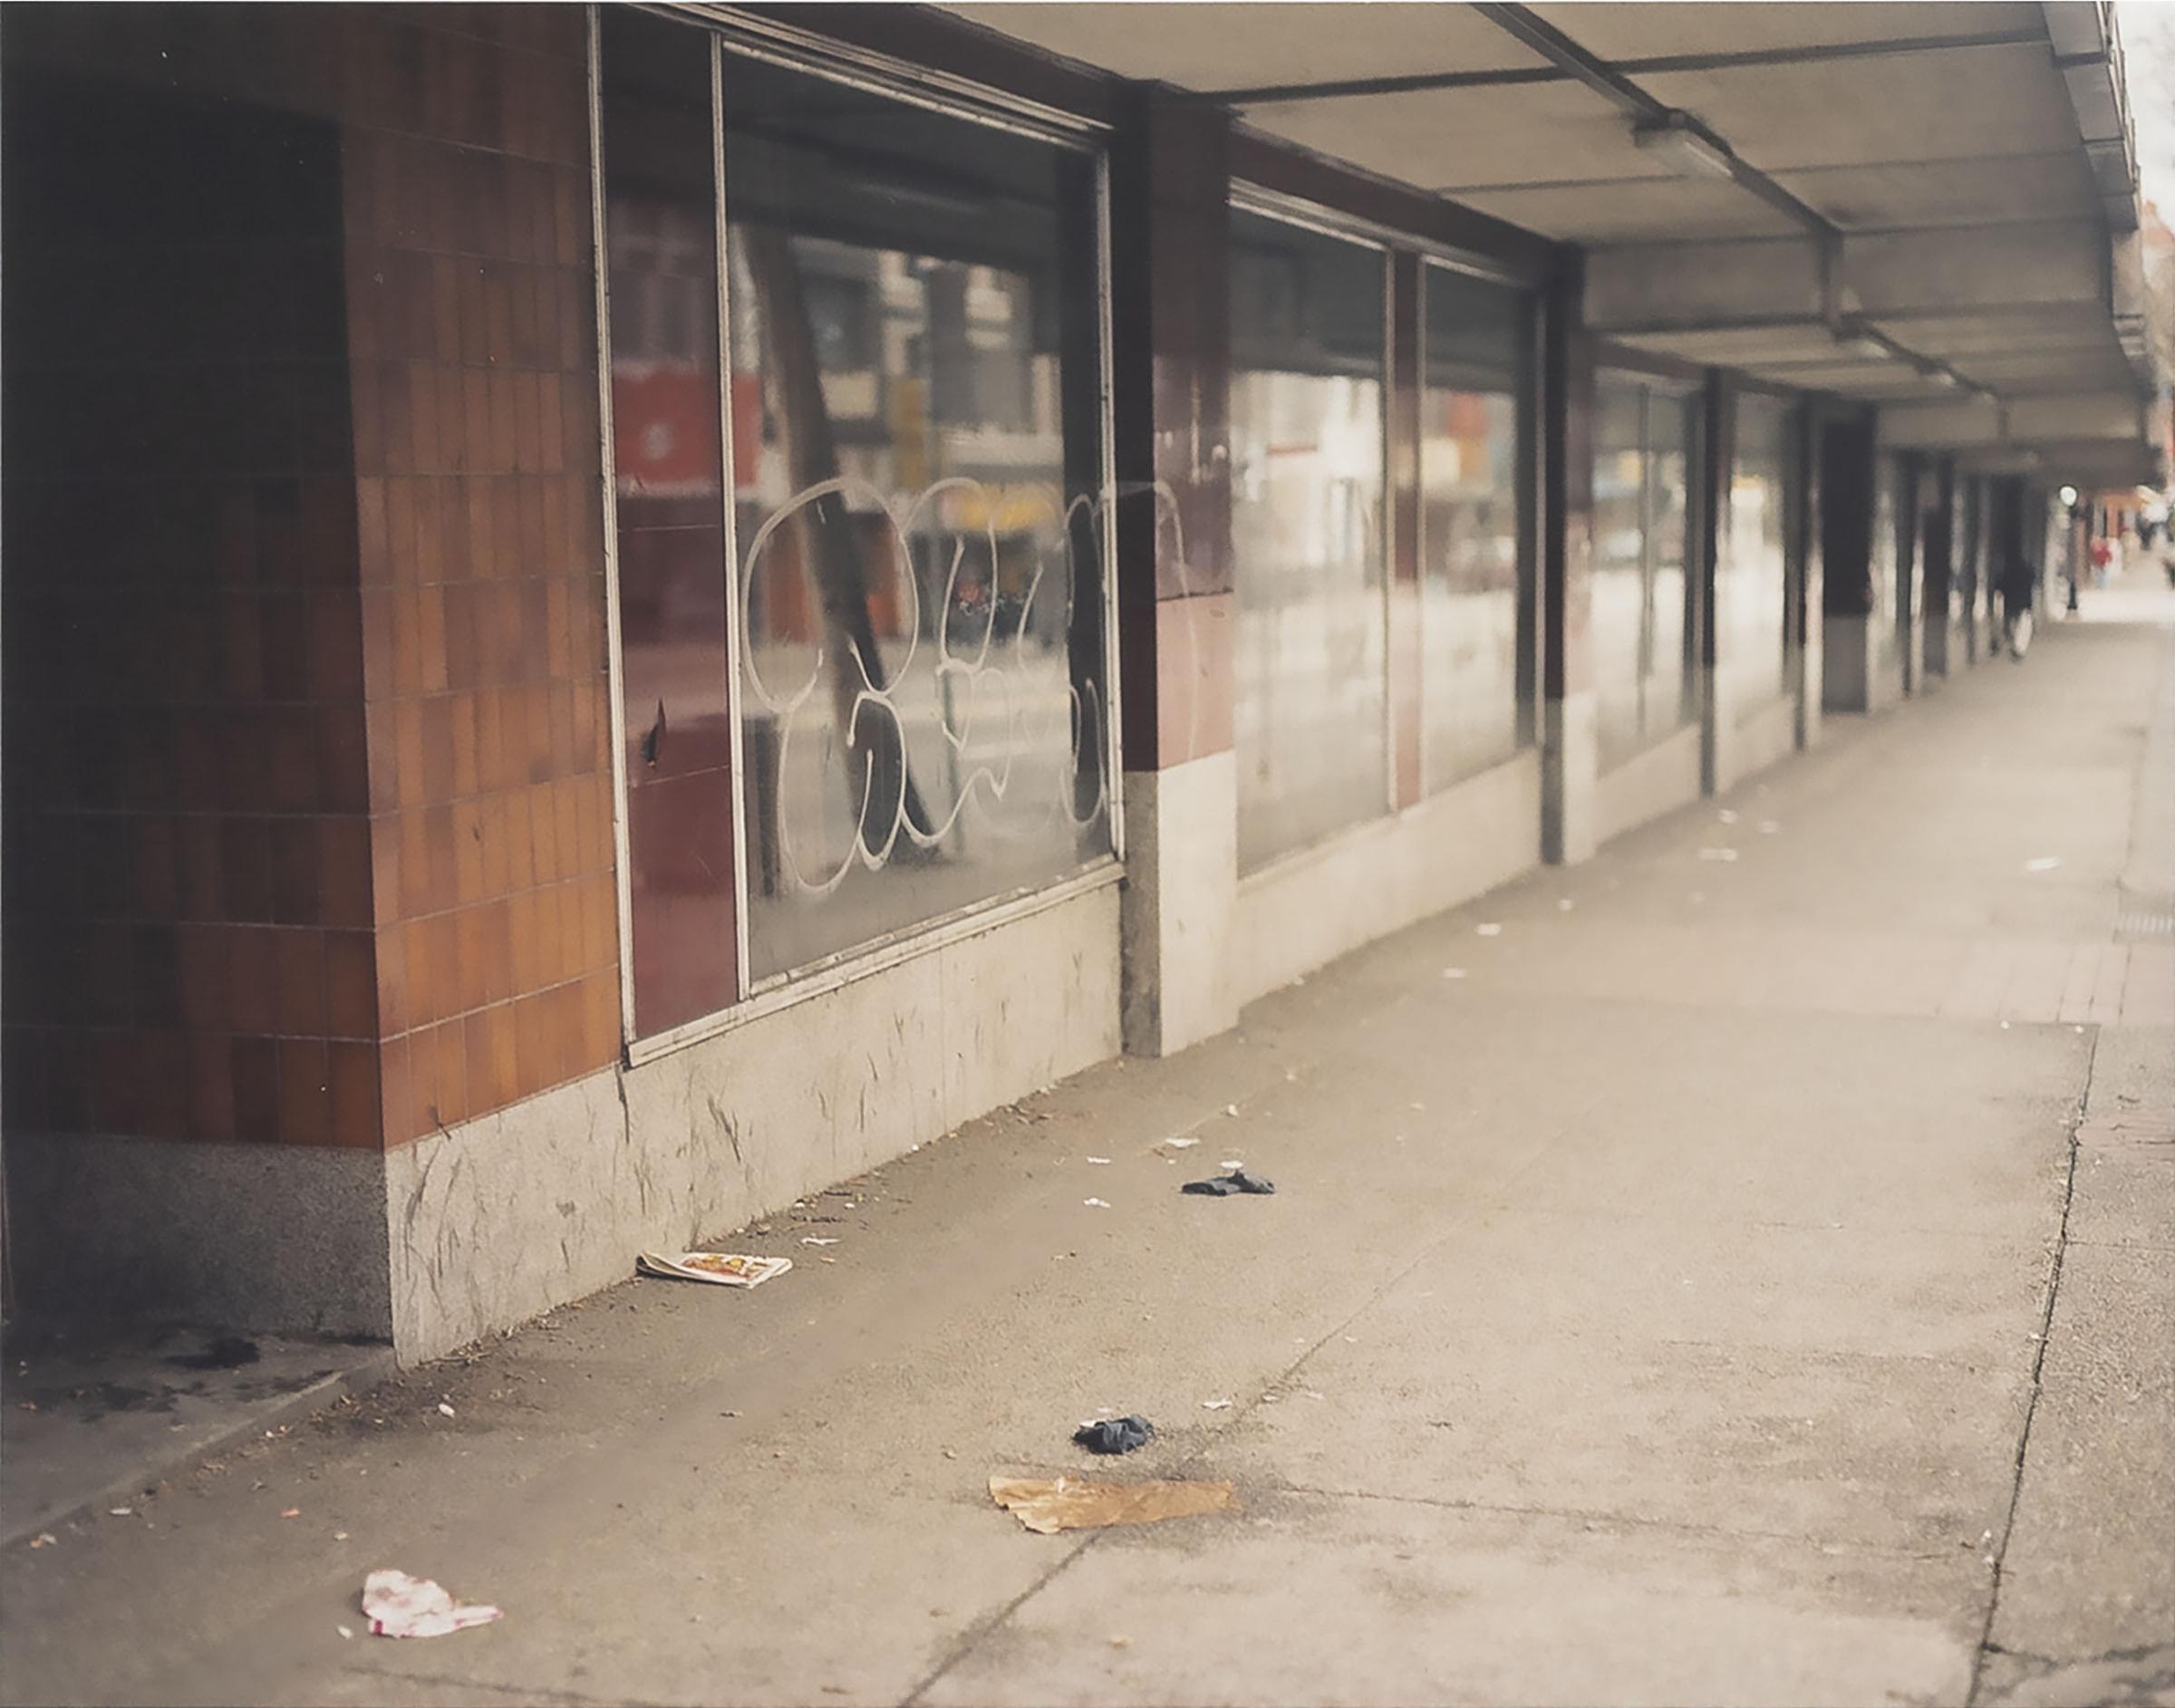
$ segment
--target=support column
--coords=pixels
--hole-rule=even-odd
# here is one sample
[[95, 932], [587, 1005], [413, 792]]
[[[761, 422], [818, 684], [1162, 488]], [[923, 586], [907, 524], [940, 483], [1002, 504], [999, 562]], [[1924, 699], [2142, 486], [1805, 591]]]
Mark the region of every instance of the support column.
[[1793, 463], [1786, 497], [1789, 547], [1794, 572], [1790, 584], [1789, 628], [1791, 679], [1787, 686], [1795, 706], [1795, 740], [1800, 749], [1815, 746], [1820, 738], [1822, 708], [1824, 622], [1822, 617], [1824, 564], [1820, 525], [1822, 480], [1821, 421], [1815, 406], [1807, 403], [1797, 410], [1791, 443]]
[[1822, 707], [1826, 712], [1865, 713], [1873, 708], [1876, 650], [1872, 549], [1874, 519], [1875, 443], [1872, 411], [1855, 410], [1826, 419], [1820, 428], [1822, 483], [1819, 524], [1823, 572]]
[[1542, 854], [1548, 864], [1572, 864], [1592, 856], [1597, 838], [1595, 802], [1599, 763], [1597, 709], [1591, 653], [1593, 354], [1582, 319], [1583, 263], [1568, 250], [1546, 299], [1542, 371]]
[[1922, 644], [1926, 682], [1948, 677], [1957, 667], [1954, 650], [1955, 521], [1956, 483], [1953, 460], [1943, 456], [1930, 459], [1922, 475], [1919, 540], [1924, 593], [1925, 623]]
[[1123, 1036], [1128, 1053], [1162, 1057], [1232, 1028], [1238, 1018], [1227, 962], [1237, 888], [1235, 757], [1232, 750], [1233, 623], [1229, 440], [1228, 118], [1145, 91], [1135, 96], [1112, 147], [1113, 395], [1126, 879], [1123, 893]]
[[1723, 705], [1717, 670], [1719, 571], [1724, 553], [1729, 548], [1730, 513], [1726, 498], [1735, 455], [1735, 391], [1725, 374], [1710, 369], [1704, 390], [1698, 468], [1691, 485], [1691, 513], [1687, 519], [1687, 543], [1690, 550], [1687, 595], [1695, 605], [1696, 685], [1700, 712], [1702, 794], [1712, 796], [1725, 787], [1723, 746], [1727, 735], [1724, 723], [1734, 712]]

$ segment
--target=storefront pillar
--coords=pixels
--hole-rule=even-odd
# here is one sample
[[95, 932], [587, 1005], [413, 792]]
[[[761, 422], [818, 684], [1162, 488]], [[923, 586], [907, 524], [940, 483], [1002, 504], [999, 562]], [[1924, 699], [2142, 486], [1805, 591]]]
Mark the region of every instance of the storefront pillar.
[[1126, 882], [1122, 896], [1123, 1037], [1128, 1053], [1162, 1057], [1232, 1028], [1238, 1015], [1227, 960], [1237, 890], [1236, 773], [1233, 748], [1233, 622], [1229, 435], [1228, 118], [1142, 92], [1114, 138], [1111, 155], [1112, 346]]

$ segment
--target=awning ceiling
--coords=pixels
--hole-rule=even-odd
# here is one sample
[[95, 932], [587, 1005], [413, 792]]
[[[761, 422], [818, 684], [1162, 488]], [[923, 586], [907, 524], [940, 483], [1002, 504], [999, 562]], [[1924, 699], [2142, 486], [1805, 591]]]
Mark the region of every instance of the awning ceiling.
[[[1897, 442], [1945, 444], [1988, 463], [2040, 458], [2048, 474], [2131, 480], [2144, 474], [2142, 311], [2123, 251], [2136, 244], [2135, 170], [2112, 12], [2098, 0], [2012, 3], [1453, 5], [1000, 4], [953, 5], [964, 17], [1072, 60], [1219, 101], [1252, 129], [1588, 249], [1590, 323], [1634, 346], [1881, 404]], [[1666, 112], [1684, 112], [1707, 145], [1709, 176], [1638, 144], [1633, 130]], [[2121, 431], [2025, 439], [2019, 426], [2036, 418], [2115, 420]], [[2014, 408], [2032, 399], [2077, 406], [2066, 414]]]

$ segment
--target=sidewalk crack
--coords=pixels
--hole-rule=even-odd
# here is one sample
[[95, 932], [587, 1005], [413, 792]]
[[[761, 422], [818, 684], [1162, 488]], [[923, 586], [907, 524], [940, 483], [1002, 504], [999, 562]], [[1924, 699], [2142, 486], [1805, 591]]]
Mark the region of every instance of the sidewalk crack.
[[1985, 1621], [1973, 1661], [1970, 1683], [1965, 1700], [1967, 1708], [1975, 1708], [1979, 1701], [1987, 1659], [1997, 1651], [1993, 1638], [2006, 1566], [2006, 1558], [2019, 1510], [2033, 1426], [2044, 1386], [2044, 1371], [2068, 1247], [2080, 1148], [2078, 1134], [2088, 1105], [2102, 1030], [2093, 1029], [2083, 1086], [2068, 1125], [2062, 1208], [2030, 1372], [2030, 1387], [2016, 1451], [2007, 1509], [1990, 1558], [1991, 1573]]

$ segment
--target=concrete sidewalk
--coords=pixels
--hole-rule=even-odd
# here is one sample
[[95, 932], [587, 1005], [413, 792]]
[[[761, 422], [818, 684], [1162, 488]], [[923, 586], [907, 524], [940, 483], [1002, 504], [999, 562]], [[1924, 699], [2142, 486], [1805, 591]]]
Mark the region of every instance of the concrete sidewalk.
[[[2025, 665], [1987, 665], [1742, 789], [1397, 938], [1248, 1011], [1242, 1032], [1166, 1062], [1109, 1064], [738, 1240], [799, 1266], [755, 1293], [634, 1282], [195, 1474], [161, 1499], [0, 1560], [7, 1701], [979, 1703], [2175, 1701], [2175, 629], [2089, 622], [2048, 631]], [[1098, 1408], [1146, 1413], [1161, 1433], [1110, 1473], [1233, 1478], [1241, 1510], [1141, 1529], [1034, 1537], [989, 1501], [990, 1473], [1086, 1466], [1066, 1437]], [[343, 1639], [365, 1570], [395, 1565], [508, 1609], [504, 1623], [430, 1643]], [[1185, 1198], [1178, 1184], [1233, 1160], [1277, 1181], [1273, 1198]]]

